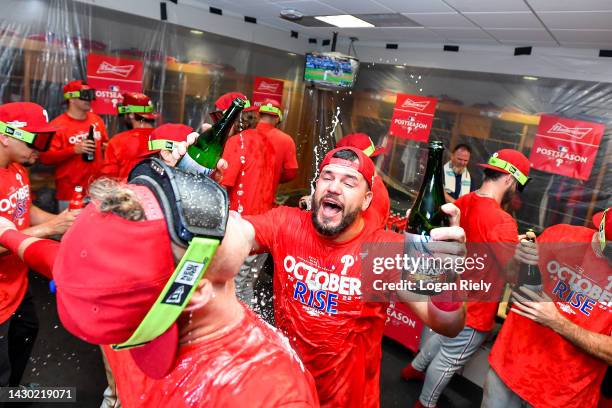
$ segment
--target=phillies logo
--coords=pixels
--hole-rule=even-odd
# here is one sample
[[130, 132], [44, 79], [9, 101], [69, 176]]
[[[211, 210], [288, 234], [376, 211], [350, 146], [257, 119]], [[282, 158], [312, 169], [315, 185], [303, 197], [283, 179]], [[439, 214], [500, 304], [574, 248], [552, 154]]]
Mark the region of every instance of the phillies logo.
[[343, 268], [341, 272], [341, 275], [346, 275], [348, 268], [349, 268], [353, 265], [355, 261], [352, 255], [343, 255], [341, 259], [341, 263], [343, 264]]
[[108, 61], [103, 61], [99, 66], [96, 72], [98, 74], [111, 74], [116, 75], [123, 78], [127, 78], [131, 73], [135, 67], [134, 65], [128, 65], [116, 66], [107, 62]]
[[402, 103], [401, 108], [413, 108], [422, 111], [427, 108], [427, 107], [430, 103], [429, 101], [425, 101], [417, 102], [408, 98]]
[[558, 122], [556, 122], [547, 133], [556, 134], [563, 134], [572, 138], [580, 140], [590, 133], [594, 129], [590, 128], [579, 128], [581, 127], [570, 128]]
[[261, 92], [267, 92], [274, 93], [278, 92], [278, 89], [280, 85], [279, 83], [271, 83], [263, 81], [261, 81], [258, 87], [258, 91]]

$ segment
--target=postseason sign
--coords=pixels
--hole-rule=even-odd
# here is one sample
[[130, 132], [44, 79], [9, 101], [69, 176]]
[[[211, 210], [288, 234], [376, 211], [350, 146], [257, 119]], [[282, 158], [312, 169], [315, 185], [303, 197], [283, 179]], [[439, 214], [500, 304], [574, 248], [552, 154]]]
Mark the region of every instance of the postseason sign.
[[87, 60], [87, 78], [88, 84], [96, 90], [96, 100], [92, 102], [92, 108], [95, 113], [117, 115], [117, 105], [123, 101], [122, 93], [127, 92], [142, 92], [143, 65], [142, 61], [129, 59], [112, 57], [96, 54], [89, 54]]
[[592, 169], [605, 127], [603, 124], [569, 119], [551, 115], [542, 115], [530, 155], [530, 160], [534, 169], [582, 180], [587, 180], [590, 176]]
[[424, 142], [428, 141], [437, 102], [436, 98], [425, 97], [416, 95], [402, 94], [398, 94], [391, 121], [389, 133], [394, 136]]
[[265, 77], [255, 77], [253, 88], [253, 104], [258, 107], [262, 104], [264, 100], [269, 99], [276, 100], [282, 107], [282, 100], [284, 84], [284, 81]]

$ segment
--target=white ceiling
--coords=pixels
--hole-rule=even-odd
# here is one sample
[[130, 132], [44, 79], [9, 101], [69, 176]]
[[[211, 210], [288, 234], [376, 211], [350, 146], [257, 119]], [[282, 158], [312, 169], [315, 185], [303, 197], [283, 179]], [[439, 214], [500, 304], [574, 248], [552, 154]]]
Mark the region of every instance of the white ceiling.
[[[261, 24], [285, 30], [294, 30], [311, 37], [329, 38], [332, 31], [338, 31], [341, 37], [357, 36], [361, 42], [476, 44], [559, 47], [612, 48], [612, 0], [196, 0], [201, 7], [215, 6], [229, 13], [256, 17]], [[393, 13], [401, 13], [424, 27], [413, 28], [325, 28], [305, 27], [279, 18], [280, 11], [289, 8], [298, 10], [307, 16], [316, 15]]]

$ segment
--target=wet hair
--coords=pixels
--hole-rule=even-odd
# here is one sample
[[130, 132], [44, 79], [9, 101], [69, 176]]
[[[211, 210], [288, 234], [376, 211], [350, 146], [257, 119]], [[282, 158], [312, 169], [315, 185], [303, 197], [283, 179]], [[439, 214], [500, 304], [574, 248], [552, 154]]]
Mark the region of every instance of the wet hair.
[[257, 112], [253, 111], [244, 112], [244, 110], [241, 114], [241, 131], [249, 129], [254, 129], [257, 125], [257, 123], [259, 119]]
[[452, 153], [454, 153], [458, 150], [462, 149], [467, 151], [467, 152], [471, 154], [472, 152], [471, 147], [470, 149], [469, 145], [462, 143], [460, 143], [453, 148]]
[[354, 152], [350, 150], [346, 149], [338, 151], [334, 153], [332, 157], [352, 161], [358, 160], [359, 159], [358, 155]]
[[503, 176], [507, 175], [509, 173], [506, 173], [486, 168], [485, 167], [484, 172], [484, 180], [482, 181], [493, 181], [497, 180]]
[[135, 193], [123, 184], [108, 178], [100, 178], [92, 183], [89, 188], [89, 194], [92, 200], [98, 207], [101, 212], [112, 213], [130, 221], [139, 221], [145, 219], [145, 212]]

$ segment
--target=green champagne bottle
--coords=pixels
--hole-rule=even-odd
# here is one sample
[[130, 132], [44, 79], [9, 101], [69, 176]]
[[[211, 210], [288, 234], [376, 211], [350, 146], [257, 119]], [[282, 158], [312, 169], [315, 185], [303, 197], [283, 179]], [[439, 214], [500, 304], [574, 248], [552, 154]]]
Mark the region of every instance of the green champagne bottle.
[[225, 143], [230, 135], [230, 131], [235, 121], [240, 115], [245, 105], [245, 101], [237, 97], [228, 109], [224, 112], [223, 116], [208, 129], [200, 134], [196, 142], [192, 145], [188, 147], [187, 152], [176, 166], [186, 172], [208, 176], [213, 172], [222, 154]]
[[444, 193], [443, 157], [444, 145], [439, 141], [433, 141], [429, 143], [429, 150], [427, 166], [424, 178], [418, 195], [412, 207], [408, 220], [406, 228], [406, 232], [417, 235], [428, 236], [431, 229], [445, 226], [449, 226], [449, 217], [441, 210], [441, 206], [446, 203]]
[[[542, 293], [542, 283], [541, 274], [538, 265], [533, 265], [522, 263], [520, 268], [519, 277], [519, 285], [524, 286], [533, 291], [537, 293]], [[533, 229], [528, 229], [526, 233], [526, 239], [531, 242], [535, 243], [536, 239], [535, 233]]]

